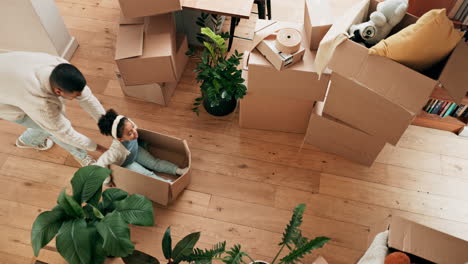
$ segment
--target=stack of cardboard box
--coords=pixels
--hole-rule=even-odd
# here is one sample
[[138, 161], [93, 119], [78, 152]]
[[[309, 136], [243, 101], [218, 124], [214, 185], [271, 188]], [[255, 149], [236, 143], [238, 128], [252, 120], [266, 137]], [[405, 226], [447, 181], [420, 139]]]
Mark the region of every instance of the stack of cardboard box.
[[[332, 71], [328, 94], [324, 103], [323, 114], [312, 114], [305, 139], [306, 142], [314, 145], [325, 151], [333, 153], [362, 164], [370, 166], [377, 157], [386, 142], [396, 145], [398, 141], [413, 119], [421, 110], [435, 86], [439, 84], [451, 91], [455, 100], [459, 94], [466, 93], [467, 76], [460, 76], [460, 70], [468, 68], [466, 61], [460, 58], [468, 56], [468, 46], [462, 40], [449, 57], [447, 63], [441, 68], [438, 80], [424, 75], [399, 63], [384, 57], [369, 55], [366, 47], [347, 39], [337, 47], [328, 66]], [[417, 18], [411, 15], [407, 14], [400, 24], [395, 27], [396, 31], [416, 22]], [[378, 2], [371, 0], [367, 14], [374, 11]], [[341, 32], [346, 32], [348, 28], [342, 28]]]
[[117, 75], [123, 91], [126, 95], [163, 105], [167, 105], [181, 77], [188, 59], [185, 53], [188, 49], [187, 38], [183, 35], [176, 34], [176, 30], [173, 12], [181, 9], [180, 1], [176, 0], [151, 1], [147, 0], [119, 0], [122, 11], [117, 39], [115, 60], [119, 70]]
[[[314, 65], [315, 53], [307, 48], [304, 54], [302, 60], [287, 68], [279, 71], [257, 50], [252, 50], [249, 56], [243, 57], [247, 60], [248, 73], [246, 79], [248, 83], [248, 91], [246, 96], [241, 100], [239, 121], [241, 127], [287, 132], [302, 133], [306, 131], [309, 118], [315, 101], [322, 101], [325, 96], [329, 75], [325, 74], [319, 81]], [[283, 28], [295, 28], [305, 36], [304, 26], [301, 24], [297, 24], [267, 20], [258, 20], [256, 24], [254, 42], [263, 36], [267, 35]], [[301, 44], [305, 47], [309, 46], [304, 36]]]

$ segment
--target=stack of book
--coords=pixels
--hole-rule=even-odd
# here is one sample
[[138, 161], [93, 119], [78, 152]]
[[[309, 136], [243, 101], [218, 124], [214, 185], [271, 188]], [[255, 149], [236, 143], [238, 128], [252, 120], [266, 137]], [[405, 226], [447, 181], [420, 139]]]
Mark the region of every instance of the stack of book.
[[423, 109], [426, 112], [431, 114], [435, 114], [441, 116], [441, 117], [452, 116], [452, 117], [464, 119], [468, 117], [468, 105], [466, 105], [462, 104], [458, 105], [453, 102], [435, 99], [430, 99], [426, 105]]

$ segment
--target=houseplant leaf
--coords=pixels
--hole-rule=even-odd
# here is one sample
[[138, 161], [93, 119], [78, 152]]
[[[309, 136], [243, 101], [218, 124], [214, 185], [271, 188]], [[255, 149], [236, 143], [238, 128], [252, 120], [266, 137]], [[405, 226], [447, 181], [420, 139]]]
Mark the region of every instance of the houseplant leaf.
[[130, 255], [126, 257], [123, 257], [122, 259], [125, 264], [158, 264], [160, 263], [157, 259], [152, 256], [140, 251], [136, 250], [134, 250], [134, 252]]
[[127, 192], [117, 188], [110, 188], [105, 190], [102, 194], [103, 200], [103, 209], [105, 209], [111, 211], [115, 209], [114, 202], [122, 200], [128, 197], [128, 193]]
[[328, 242], [331, 238], [323, 237], [318, 237], [314, 239], [310, 241], [309, 241], [301, 247], [296, 249], [292, 251], [286, 256], [282, 258], [280, 262], [283, 263], [288, 264], [292, 264], [294, 263], [305, 256], [305, 255], [309, 253], [314, 249], [320, 248], [324, 246], [324, 244]]
[[150, 200], [142, 195], [134, 194], [129, 196], [123, 200], [115, 202], [116, 211], [120, 212], [121, 216], [127, 223], [136, 225], [145, 226], [154, 226], [154, 221], [153, 208]]
[[212, 249], [207, 249], [203, 250], [198, 248], [194, 249], [192, 254], [191, 255], [184, 259], [185, 260], [189, 262], [194, 262], [194, 264], [211, 264], [213, 259], [213, 258], [218, 257], [223, 253], [225, 252], [225, 248], [226, 242], [224, 241], [225, 242], [220, 242], [214, 245]]
[[36, 219], [33, 224], [31, 234], [31, 241], [35, 256], [38, 256], [40, 249], [49, 243], [58, 232], [62, 224], [62, 222], [65, 217], [65, 212], [61, 209], [56, 209], [58, 210], [47, 211], [40, 214]]
[[98, 190], [102, 189], [102, 184], [107, 177], [110, 176], [111, 170], [109, 169], [94, 165], [84, 167], [80, 168], [74, 175], [71, 181], [72, 186], [73, 190], [73, 198], [80, 204], [89, 200], [95, 195]]
[[227, 264], [235, 264], [246, 263], [243, 261], [243, 257], [248, 255], [246, 253], [242, 251], [241, 252], [241, 247], [239, 244], [235, 244], [230, 250], [231, 251], [227, 251], [227, 256], [223, 258], [223, 260], [222, 261]]
[[61, 193], [59, 195], [57, 202], [62, 209], [64, 210], [66, 214], [72, 217], [76, 217], [81, 218], [79, 217], [84, 217], [84, 212], [82, 208], [71, 196], [66, 194], [64, 188]]
[[172, 240], [170, 231], [170, 227], [168, 227], [165, 232], [163, 237], [162, 244], [162, 248], [164, 256], [167, 260], [171, 259], [172, 257]]
[[98, 234], [97, 229], [94, 223], [88, 225], [88, 227], [90, 234], [91, 240], [95, 243], [93, 248], [91, 249], [92, 251], [92, 264], [103, 264], [106, 258], [106, 254], [103, 248], [103, 240], [99, 233]]
[[174, 263], [176, 264], [180, 262], [183, 258], [183, 257], [187, 256], [192, 253], [194, 247], [200, 237], [200, 232], [195, 232], [197, 233], [192, 233], [183, 238], [182, 240], [177, 243], [172, 253], [172, 258], [174, 259]]
[[289, 244], [292, 244], [294, 239], [299, 236], [300, 232], [299, 228], [302, 223], [302, 217], [305, 210], [305, 204], [300, 204], [295, 207], [291, 219], [289, 223], [286, 227], [284, 231], [282, 241], [278, 244], [281, 245], [287, 245], [289, 248]]
[[130, 240], [130, 231], [128, 226], [121, 216], [119, 212], [115, 211], [108, 214], [98, 223], [96, 225], [97, 230], [103, 239], [103, 247], [106, 253], [113, 256], [118, 257], [123, 257], [127, 256], [133, 252], [134, 246]]
[[64, 259], [71, 264], [90, 264], [92, 258], [91, 254], [91, 250], [94, 246], [93, 242], [90, 238], [90, 233], [87, 227], [85, 219], [73, 219], [67, 221], [63, 223], [58, 233], [56, 240], [56, 246], [58, 251]]

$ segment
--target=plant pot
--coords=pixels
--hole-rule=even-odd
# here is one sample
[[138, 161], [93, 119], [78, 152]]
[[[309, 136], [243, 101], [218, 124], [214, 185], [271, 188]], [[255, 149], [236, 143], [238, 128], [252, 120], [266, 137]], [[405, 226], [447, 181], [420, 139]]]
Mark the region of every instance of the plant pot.
[[248, 264], [268, 264], [270, 263], [262, 260], [255, 260], [255, 262], [251, 262]]
[[214, 107], [210, 107], [210, 102], [207, 100], [203, 100], [203, 105], [206, 111], [210, 114], [216, 116], [224, 116], [229, 114], [233, 112], [235, 109], [237, 105], [237, 99], [233, 98], [232, 100], [228, 101], [221, 101], [219, 105]]

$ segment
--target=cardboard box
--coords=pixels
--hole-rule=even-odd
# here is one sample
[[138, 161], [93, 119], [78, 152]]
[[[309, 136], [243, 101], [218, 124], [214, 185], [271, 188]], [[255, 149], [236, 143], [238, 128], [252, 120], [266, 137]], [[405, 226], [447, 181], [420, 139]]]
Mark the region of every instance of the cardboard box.
[[257, 49], [277, 70], [282, 70], [289, 67], [302, 60], [305, 50], [301, 45], [298, 51], [292, 54], [286, 54], [279, 51], [275, 46], [275, 39], [263, 39], [256, 47]]
[[[438, 79], [433, 79], [388, 58], [374, 55], [369, 55], [367, 48], [349, 39], [347, 39], [337, 47], [328, 65], [331, 70], [366, 87], [372, 88], [377, 93], [381, 95], [390, 101], [403, 107], [410, 112], [414, 114], [419, 113], [424, 105], [435, 86], [439, 83], [448, 90], [455, 102], [460, 103], [463, 95], [468, 91], [468, 76], [463, 69], [468, 69], [468, 45], [462, 40], [451, 54], [448, 59], [447, 63], [440, 68], [440, 75]], [[394, 29], [395, 32], [407, 26], [416, 22], [417, 18], [407, 13], [402, 21]], [[369, 14], [374, 11], [378, 2], [374, 0], [371, 0], [368, 10], [359, 10], [359, 14], [365, 11]], [[334, 26], [340, 32], [347, 32], [347, 26], [342, 23], [335, 23]]]
[[116, 187], [124, 190], [130, 193], [136, 193], [141, 194], [147, 197], [151, 200], [162, 205], [166, 205], [177, 198], [177, 197], [185, 188], [190, 182], [191, 178], [190, 174], [191, 158], [191, 154], [186, 141], [178, 138], [146, 130], [142, 129], [138, 129], [139, 135], [139, 139], [149, 143], [150, 146], [149, 151], [154, 157], [172, 162], [182, 168], [189, 167], [189, 171], [185, 174], [178, 177], [173, 176], [162, 173], [155, 173], [159, 176], [170, 179], [175, 179], [170, 183], [166, 182], [141, 174], [116, 165], [111, 165], [112, 175], [112, 179]]
[[174, 11], [180, 10], [182, 9], [180, 1], [181, 0], [124, 0], [119, 0], [121, 10], [125, 16], [129, 18], [149, 16], [160, 14], [170, 13]]
[[248, 91], [247, 95], [240, 101], [240, 106], [239, 123], [240, 127], [245, 128], [259, 129], [295, 133], [305, 133], [307, 129], [308, 121], [313, 108], [314, 100], [304, 100], [292, 98], [282, 98], [277, 96], [259, 95], [257, 93]]
[[412, 121], [415, 115], [409, 112], [402, 107], [394, 103], [383, 97], [370, 87], [362, 86], [334, 72], [331, 76], [330, 82], [331, 82], [326, 102], [324, 106], [324, 112], [371, 135], [377, 136], [396, 146], [396, 144]]
[[[302, 60], [288, 68], [281, 71], [276, 70], [271, 63], [256, 50], [252, 51], [248, 59], [248, 64], [249, 72], [248, 76], [249, 86], [249, 92], [255, 93], [258, 96], [279, 96], [283, 98], [287, 98], [303, 100], [323, 100], [328, 82], [329, 75], [325, 73], [319, 81], [314, 65], [315, 57], [315, 53], [305, 48], [304, 56]], [[303, 24], [298, 24], [272, 21], [258, 20], [256, 27], [254, 41], [254, 46], [267, 36], [276, 31], [282, 28], [294, 28], [299, 30], [304, 37], [305, 34]], [[305, 37], [300, 45], [306, 46]]]
[[304, 141], [324, 151], [341, 156], [349, 160], [368, 166], [372, 165], [378, 155], [385, 145], [385, 141], [378, 137], [370, 135], [328, 115], [324, 114], [322, 116], [312, 112], [310, 118], [306, 135]]
[[174, 61], [174, 69], [177, 81], [179, 81], [181, 78], [186, 66], [189, 59], [189, 57], [185, 54], [188, 50], [188, 40], [186, 36], [182, 34], [177, 34], [176, 39], [176, 53]]
[[119, 23], [121, 25], [127, 25], [144, 24], [145, 22], [145, 18], [143, 17], [130, 18], [125, 16], [122, 12], [120, 12], [120, 16]]
[[177, 85], [177, 82], [161, 83], [157, 83], [141, 85], [134, 85], [130, 86], [125, 84], [122, 79], [120, 73], [116, 73], [118, 79], [123, 93], [127, 96], [136, 98], [141, 100], [158, 104], [166, 106], [168, 105], [172, 96]]
[[[468, 262], [468, 241], [463, 240], [445, 233], [417, 223], [401, 217], [392, 216], [388, 227], [389, 233], [387, 246], [394, 249], [405, 252], [432, 262], [442, 264], [453, 264], [458, 263], [462, 264]], [[373, 233], [370, 238], [371, 242], [375, 235]], [[380, 232], [385, 230], [383, 227]]]
[[358, 2], [358, 0], [305, 0], [304, 19], [305, 35], [309, 44], [306, 46], [313, 50], [317, 50], [320, 42], [335, 21], [341, 16], [354, 4]]
[[175, 60], [177, 50], [176, 45], [176, 36], [173, 14], [165, 14], [156, 16], [148, 17], [145, 24], [125, 25], [120, 25], [117, 38], [115, 59], [119, 70], [126, 85], [136, 85], [177, 81], [176, 58]]
[[328, 262], [321, 256], [320, 256], [311, 264], [328, 264]]

